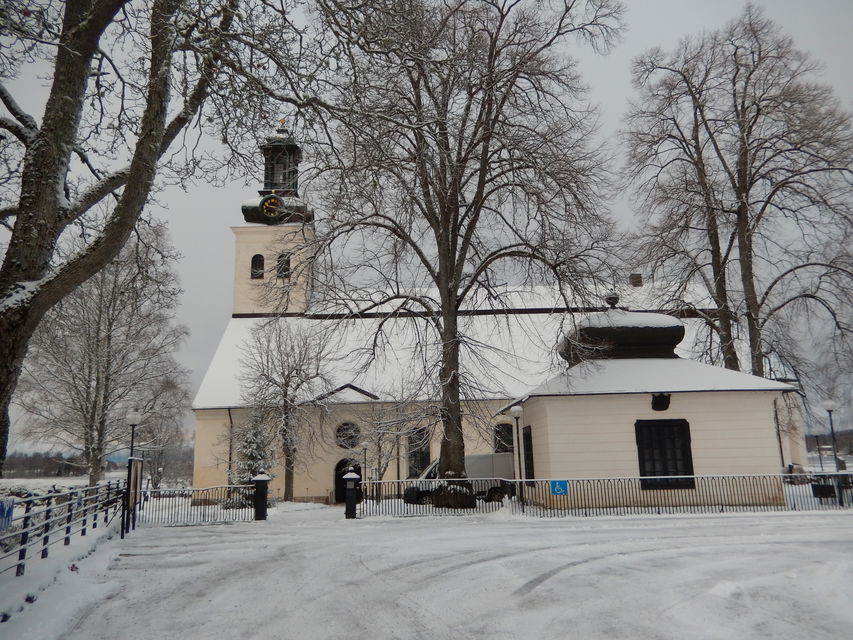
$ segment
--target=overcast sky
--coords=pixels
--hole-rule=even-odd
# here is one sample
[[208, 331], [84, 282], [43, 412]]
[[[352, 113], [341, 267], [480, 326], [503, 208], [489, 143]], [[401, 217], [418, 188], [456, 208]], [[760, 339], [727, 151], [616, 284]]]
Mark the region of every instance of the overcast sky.
[[[233, 236], [229, 227], [243, 223], [239, 205], [247, 197], [255, 194], [261, 180], [259, 176], [247, 186], [241, 181], [224, 188], [197, 186], [187, 193], [176, 188], [159, 195], [158, 200], [166, 207], [153, 210], [155, 217], [168, 221], [175, 246], [184, 255], [179, 270], [184, 292], [179, 320], [189, 327], [190, 336], [180, 354], [181, 361], [191, 372], [192, 394], [196, 391], [230, 315], [233, 280]], [[655, 45], [671, 50], [684, 36], [719, 27], [740, 14], [746, 2], [741, 0], [625, 0], [627, 29], [621, 43], [608, 55], [602, 56], [577, 46], [575, 52], [580, 61], [584, 79], [591, 89], [591, 99], [601, 107], [601, 135], [612, 135], [618, 128], [632, 90], [630, 84], [630, 64], [633, 57]], [[798, 47], [809, 52], [826, 67], [822, 80], [832, 86], [846, 108], [853, 111], [853, 73], [849, 70], [853, 57], [853, 0], [758, 0], [757, 4], [788, 33], [792, 35]], [[631, 219], [630, 207], [625, 199], [614, 203], [614, 214], [623, 222]], [[306, 147], [305, 153], [310, 158], [311, 149]]]

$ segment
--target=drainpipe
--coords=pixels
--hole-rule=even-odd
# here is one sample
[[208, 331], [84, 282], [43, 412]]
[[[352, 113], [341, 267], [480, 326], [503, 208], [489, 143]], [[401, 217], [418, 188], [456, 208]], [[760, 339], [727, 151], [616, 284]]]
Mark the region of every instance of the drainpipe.
[[227, 410], [229, 419], [229, 437], [228, 442], [229, 444], [227, 466], [227, 483], [231, 485], [232, 479], [232, 470], [233, 448], [233, 420], [230, 406]]

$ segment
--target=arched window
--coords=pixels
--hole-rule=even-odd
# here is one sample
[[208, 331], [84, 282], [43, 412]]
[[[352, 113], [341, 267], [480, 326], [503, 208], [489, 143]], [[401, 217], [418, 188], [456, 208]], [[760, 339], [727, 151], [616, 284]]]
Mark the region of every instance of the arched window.
[[251, 279], [264, 279], [264, 256], [260, 254], [254, 254], [251, 259], [251, 267], [250, 271], [251, 275]]
[[336, 432], [336, 443], [341, 447], [347, 449], [353, 449], [359, 444], [360, 434], [360, 429], [356, 424], [349, 422], [345, 422], [338, 426]]
[[277, 277], [283, 279], [289, 279], [291, 275], [291, 257], [289, 253], [283, 253], [278, 256], [277, 263]]

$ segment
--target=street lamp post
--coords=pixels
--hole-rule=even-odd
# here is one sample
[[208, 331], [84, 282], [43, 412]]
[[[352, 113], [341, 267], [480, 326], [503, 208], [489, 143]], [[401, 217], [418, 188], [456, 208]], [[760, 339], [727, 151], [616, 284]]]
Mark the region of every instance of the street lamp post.
[[836, 438], [834, 430], [833, 417], [833, 413], [838, 407], [838, 403], [831, 399], [827, 399], [822, 403], [822, 407], [828, 413], [832, 444], [833, 458], [836, 472], [838, 469], [838, 455]]
[[127, 471], [125, 495], [122, 518], [121, 537], [123, 539], [125, 535], [130, 529], [130, 503], [131, 497], [130, 493], [132, 478], [132, 461], [134, 453], [135, 429], [141, 421], [142, 417], [136, 409], [133, 409], [126, 414], [126, 418], [131, 429], [131, 436], [129, 454], [127, 462]]
[[523, 409], [520, 404], [516, 404], [509, 408], [509, 412], [515, 420], [515, 438], [514, 447], [517, 453], [516, 454], [518, 469], [516, 480], [516, 485], [518, 488], [518, 498], [521, 505], [522, 513], [524, 513], [525, 506], [524, 502], [524, 484], [522, 481], [524, 475], [521, 448], [520, 418], [523, 412]]

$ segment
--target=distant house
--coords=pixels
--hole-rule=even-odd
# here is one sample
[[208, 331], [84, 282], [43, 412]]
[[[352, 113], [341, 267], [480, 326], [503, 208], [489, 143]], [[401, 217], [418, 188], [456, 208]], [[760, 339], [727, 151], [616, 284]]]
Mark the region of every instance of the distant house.
[[[484, 348], [462, 362], [467, 377], [476, 383], [465, 407], [466, 453], [514, 451], [520, 478], [644, 477], [643, 491], [666, 486], [651, 479], [663, 475], [775, 473], [786, 464], [806, 461], [801, 434], [780, 431], [773, 402], [794, 389], [789, 385], [680, 358], [674, 350], [685, 334], [684, 324], [673, 316], [613, 308], [579, 316], [560, 306], [548, 290], [519, 293], [513, 309], [490, 309], [483, 301], [462, 312], [463, 329]], [[311, 283], [303, 275], [304, 245], [314, 237], [313, 214], [297, 193], [299, 146], [282, 130], [262, 147], [266, 163], [264, 190], [243, 204], [244, 224], [232, 228], [236, 242], [233, 313], [193, 403], [196, 424], [193, 484], [197, 487], [225, 484], [237, 460], [236, 430], [248, 417], [240, 365], [244, 347], [255, 326], [272, 321], [324, 333], [335, 344], [330, 385], [304, 406], [316, 437], [295, 471], [294, 499], [330, 502], [342, 500], [341, 477], [351, 465], [363, 476], [395, 479], [416, 476], [439, 452], [435, 395], [427, 385], [413, 395], [407, 391], [421, 369], [414, 360], [425, 337], [409, 317], [389, 319], [380, 313], [351, 316], [311, 307]], [[280, 313], [264, 287], [269, 279], [291, 285], [286, 310]], [[371, 361], [362, 356], [381, 321], [389, 345]], [[624, 301], [643, 299], [642, 282], [635, 276], [622, 293]], [[271, 489], [281, 492], [283, 469], [277, 467]], [[518, 424], [506, 409], [517, 404], [523, 408]]]

